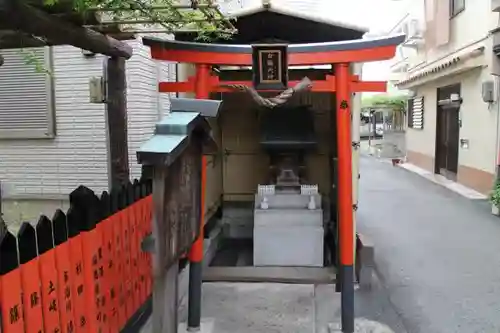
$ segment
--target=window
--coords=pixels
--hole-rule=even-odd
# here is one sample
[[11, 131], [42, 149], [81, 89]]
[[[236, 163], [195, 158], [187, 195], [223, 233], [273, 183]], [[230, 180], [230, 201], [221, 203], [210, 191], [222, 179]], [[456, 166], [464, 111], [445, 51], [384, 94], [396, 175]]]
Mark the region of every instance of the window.
[[465, 0], [450, 0], [450, 17], [454, 17], [465, 9]]
[[38, 48], [14, 49], [0, 50], [0, 54], [4, 57], [4, 63], [0, 68], [0, 139], [28, 139], [51, 138], [55, 136], [53, 94], [53, 77], [43, 71], [52, 70], [51, 51], [49, 47]]
[[408, 103], [407, 119], [408, 121], [408, 128], [410, 128], [422, 130], [424, 126], [424, 97], [416, 97], [409, 100]]

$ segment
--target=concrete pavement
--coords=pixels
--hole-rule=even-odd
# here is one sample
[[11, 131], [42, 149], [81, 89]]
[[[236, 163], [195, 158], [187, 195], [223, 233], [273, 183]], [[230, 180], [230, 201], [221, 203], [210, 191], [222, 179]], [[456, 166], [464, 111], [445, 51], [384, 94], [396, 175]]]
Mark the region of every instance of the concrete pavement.
[[[257, 283], [204, 283], [203, 288], [202, 311], [202, 333], [333, 333], [340, 322], [340, 294], [336, 293], [334, 285], [316, 285]], [[375, 284], [372, 292], [365, 292], [357, 290], [355, 296], [356, 313], [358, 318], [362, 319], [358, 324], [372, 327], [371, 323], [379, 322], [384, 324], [385, 329], [379, 330], [380, 325], [376, 325], [377, 329], [360, 330], [355, 333], [406, 333], [400, 318], [391, 305], [385, 291], [375, 278]], [[186, 303], [180, 305], [179, 318], [181, 322], [185, 322], [187, 318]], [[139, 333], [152, 333], [151, 321]], [[179, 333], [185, 332], [185, 324], [180, 324]]]
[[358, 229], [375, 243], [377, 270], [383, 285], [386, 289], [390, 302], [395, 308], [409, 333], [489, 333], [500, 332], [500, 218], [491, 215], [488, 203], [484, 201], [467, 199], [406, 170], [364, 155], [361, 159], [360, 202], [358, 213]]
[[[378, 272], [372, 292], [356, 291], [356, 316], [360, 318], [381, 322], [396, 333], [500, 333], [500, 219], [490, 214], [488, 202], [478, 200], [470, 200], [408, 171], [372, 157], [362, 156], [361, 163], [360, 203], [358, 213], [359, 230], [375, 244], [375, 257]], [[205, 283], [203, 289], [202, 314], [206, 329], [202, 333], [239, 333], [305, 332], [324, 333], [337, 331], [329, 329], [340, 322], [340, 298], [332, 285], [290, 285], [234, 283]], [[180, 310], [180, 321], [185, 321], [186, 309], [184, 304]], [[141, 332], [150, 333], [152, 328], [146, 326]], [[370, 330], [369, 332], [386, 332], [386, 330]]]

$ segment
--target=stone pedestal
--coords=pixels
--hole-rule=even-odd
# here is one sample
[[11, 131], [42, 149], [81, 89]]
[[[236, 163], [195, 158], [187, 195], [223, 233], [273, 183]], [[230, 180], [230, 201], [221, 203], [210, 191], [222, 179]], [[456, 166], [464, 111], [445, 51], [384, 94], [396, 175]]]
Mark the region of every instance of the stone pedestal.
[[[255, 196], [254, 225], [253, 239], [254, 243], [254, 266], [292, 266], [323, 267], [324, 245], [323, 212], [321, 208], [321, 198], [320, 194], [280, 193], [260, 193]], [[260, 208], [265, 197], [267, 209]]]

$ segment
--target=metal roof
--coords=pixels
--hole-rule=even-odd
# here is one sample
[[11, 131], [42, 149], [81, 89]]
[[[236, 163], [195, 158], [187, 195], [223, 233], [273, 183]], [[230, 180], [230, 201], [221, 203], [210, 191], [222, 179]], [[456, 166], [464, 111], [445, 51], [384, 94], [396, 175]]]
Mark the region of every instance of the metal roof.
[[[352, 15], [346, 15], [345, 11], [328, 11], [328, 16], [325, 16], [326, 11], [320, 11], [313, 7], [309, 10], [299, 10], [285, 1], [281, 3], [267, 1], [263, 4], [252, 5], [227, 13], [226, 16], [238, 31], [228, 39], [216, 38], [211, 42], [222, 44], [244, 44], [267, 43], [285, 43], [290, 44], [324, 42], [344, 40], [360, 39], [369, 30], [358, 23], [365, 23], [351, 19]], [[189, 41], [196, 41], [198, 36], [188, 32], [175, 32], [176, 40]]]
[[271, 3], [271, 1], [262, 1], [262, 3], [228, 13], [227, 18], [239, 18], [255, 14], [266, 11], [302, 19], [319, 23], [354, 30], [365, 33], [369, 31], [369, 27], [354, 24], [351, 22], [347, 22], [340, 17], [332, 18], [336, 13], [330, 13], [329, 17], [324, 17], [319, 14], [321, 13], [307, 12], [301, 12], [289, 8], [279, 3]]
[[[154, 135], [140, 147], [137, 153], [138, 164], [150, 165], [157, 164], [168, 166], [173, 163], [175, 160], [189, 144], [191, 134], [196, 130], [200, 129], [208, 139], [205, 144], [212, 146], [215, 144], [210, 135], [210, 126], [203, 115], [203, 112], [197, 112], [189, 111], [195, 108], [203, 108], [203, 104], [209, 109], [213, 109], [214, 105], [213, 101], [209, 100], [182, 99], [174, 104], [184, 106], [186, 110], [181, 110], [177, 108], [172, 111], [156, 124]], [[218, 111], [221, 102], [217, 100], [218, 104], [216, 106]], [[216, 116], [217, 112], [211, 112], [212, 116]]]

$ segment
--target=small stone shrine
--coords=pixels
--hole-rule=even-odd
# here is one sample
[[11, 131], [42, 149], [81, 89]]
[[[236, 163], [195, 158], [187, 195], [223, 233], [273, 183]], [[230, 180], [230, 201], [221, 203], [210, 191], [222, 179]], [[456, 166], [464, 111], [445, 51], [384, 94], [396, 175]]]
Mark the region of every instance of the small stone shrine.
[[[306, 77], [293, 88], [288, 88], [288, 62], [287, 45], [277, 44], [253, 45], [253, 84], [255, 89], [246, 89], [260, 108], [260, 127], [261, 135], [260, 146], [269, 154], [270, 160], [269, 180], [267, 185], [259, 185], [254, 204], [253, 259], [254, 266], [310, 266], [323, 267], [324, 240], [323, 213], [318, 186], [308, 182], [304, 160], [307, 153], [317, 148], [317, 141], [315, 137], [314, 120], [312, 112], [308, 106], [302, 105], [289, 106], [289, 102], [296, 94], [312, 89], [312, 82]], [[263, 99], [256, 90], [284, 90], [283, 92], [274, 98]]]
[[323, 267], [323, 242], [324, 237], [323, 218], [323, 212], [321, 204], [321, 196], [318, 192], [318, 186], [309, 183], [304, 162], [307, 153], [316, 148], [312, 111], [306, 105], [297, 107], [281, 107], [269, 110], [263, 110], [261, 118], [261, 146], [270, 156], [269, 184], [259, 185], [255, 199], [254, 222], [254, 266], [306, 266]]

